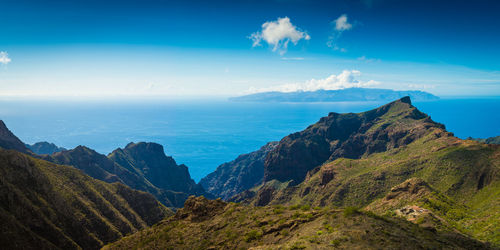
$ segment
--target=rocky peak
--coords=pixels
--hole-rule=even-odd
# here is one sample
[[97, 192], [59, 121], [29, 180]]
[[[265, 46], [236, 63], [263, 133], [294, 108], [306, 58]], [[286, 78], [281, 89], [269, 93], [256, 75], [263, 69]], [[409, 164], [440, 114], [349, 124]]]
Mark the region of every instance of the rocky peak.
[[50, 143], [45, 141], [43, 142], [38, 142], [31, 145], [27, 144], [26, 143], [26, 147], [36, 154], [40, 155], [43, 154], [49, 154], [49, 155], [54, 153], [63, 151], [68, 149], [66, 149], [61, 147], [59, 147], [53, 143]]
[[297, 184], [304, 180], [307, 172], [328, 161], [332, 161], [338, 158], [358, 159], [373, 153], [381, 152], [406, 145], [436, 129], [444, 130], [444, 126], [431, 120], [427, 115], [421, 112], [415, 107], [411, 105], [410, 97], [404, 97], [398, 100], [369, 111], [361, 113], [348, 113], [344, 114], [332, 113], [300, 132], [294, 133], [282, 139], [276, 148], [269, 153], [265, 161], [265, 168], [264, 181], [276, 179], [282, 182], [292, 180]]
[[31, 151], [27, 148], [23, 142], [10, 131], [2, 120], [0, 120], [0, 147], [6, 149], [10, 149], [18, 151], [24, 153], [31, 153]]
[[223, 202], [220, 198], [215, 200], [209, 200], [202, 196], [197, 197], [195, 196], [191, 196], [184, 202], [184, 207], [178, 210], [175, 217], [179, 219], [183, 219], [187, 218], [193, 221], [200, 221], [208, 219], [221, 212], [225, 207], [228, 203]]
[[205, 193], [201, 185], [197, 185], [191, 178], [188, 169], [188, 167], [182, 164], [178, 166], [173, 158], [165, 154], [163, 146], [157, 143], [145, 142], [139, 142], [137, 143], [130, 143], [123, 149], [118, 149], [109, 154], [108, 158], [129, 170], [130, 171], [135, 172], [143, 176], [151, 183], [158, 188], [197, 195], [204, 195]]

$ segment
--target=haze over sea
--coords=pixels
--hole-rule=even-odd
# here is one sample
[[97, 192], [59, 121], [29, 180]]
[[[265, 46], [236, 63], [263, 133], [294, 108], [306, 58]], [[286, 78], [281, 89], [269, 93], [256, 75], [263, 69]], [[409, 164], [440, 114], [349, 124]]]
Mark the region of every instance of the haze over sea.
[[[278, 140], [291, 133], [302, 130], [330, 112], [362, 112], [384, 104], [377, 102], [325, 103], [244, 103], [213, 100], [98, 102], [60, 101], [47, 102], [35, 101], [5, 101], [0, 101], [0, 117], [19, 138], [26, 143], [45, 141], [70, 149], [81, 144], [106, 154], [119, 147], [123, 148], [130, 142], [148, 141], [162, 144], [167, 155], [173, 156], [176, 161], [188, 165], [192, 178], [197, 181], [223, 163], [235, 159], [238, 155], [256, 150], [269, 141]], [[413, 104], [422, 111], [430, 115], [433, 120], [445, 124], [448, 130], [461, 138], [484, 138], [500, 135], [500, 98], [464, 99], [450, 99], [426, 102], [414, 102]]]

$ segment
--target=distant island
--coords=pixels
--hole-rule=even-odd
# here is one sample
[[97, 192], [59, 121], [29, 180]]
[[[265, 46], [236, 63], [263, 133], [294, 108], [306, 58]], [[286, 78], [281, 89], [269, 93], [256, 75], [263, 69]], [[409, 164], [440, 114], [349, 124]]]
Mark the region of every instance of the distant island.
[[365, 88], [345, 88], [347, 89], [333, 90], [301, 91], [293, 92], [279, 92], [275, 91], [258, 93], [229, 98], [230, 101], [249, 102], [342, 102], [365, 101], [388, 101], [398, 99], [408, 95], [413, 101], [427, 101], [440, 99], [438, 97], [425, 91], [414, 91], [410, 90], [406, 91], [399, 91], [387, 89]]

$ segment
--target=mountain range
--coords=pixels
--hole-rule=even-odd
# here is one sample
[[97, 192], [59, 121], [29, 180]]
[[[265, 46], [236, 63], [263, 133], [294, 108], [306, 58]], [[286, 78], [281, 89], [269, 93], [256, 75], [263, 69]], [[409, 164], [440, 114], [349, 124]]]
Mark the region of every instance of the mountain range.
[[430, 101], [440, 99], [436, 96], [427, 92], [410, 90], [404, 91], [399, 91], [388, 89], [364, 88], [344, 88], [346, 89], [332, 90], [300, 91], [290, 92], [280, 92], [276, 91], [268, 92], [264, 92], [252, 94], [229, 98], [230, 101], [249, 102], [350, 102], [373, 101], [381, 102], [390, 101], [408, 96], [415, 101]]
[[221, 165], [197, 184], [190, 177], [188, 168], [165, 154], [162, 146], [155, 143], [130, 143], [106, 156], [84, 146], [45, 154], [31, 150], [8, 130], [4, 123], [0, 123], [0, 215], [6, 224], [0, 227], [0, 248], [75, 248], [94, 249], [102, 246], [106, 249], [166, 249], [271, 248], [298, 249], [349, 248], [476, 249], [500, 248], [500, 145], [460, 139], [412, 105], [410, 97], [404, 97], [372, 110], [360, 113], [331, 113], [306, 128]]

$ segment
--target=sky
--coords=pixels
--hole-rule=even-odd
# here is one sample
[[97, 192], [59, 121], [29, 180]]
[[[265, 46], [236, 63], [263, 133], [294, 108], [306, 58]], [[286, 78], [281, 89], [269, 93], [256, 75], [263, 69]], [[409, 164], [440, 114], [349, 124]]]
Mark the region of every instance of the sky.
[[339, 89], [351, 87], [386, 88], [401, 90], [422, 90], [441, 96], [500, 96], [500, 2], [480, 0], [468, 1], [358, 0], [320, 1], [312, 0], [236, 1], [163, 1], [157, 0], [123, 1], [46, 1], [0, 0], [0, 98], [119, 98], [142, 97], [152, 98], [223, 97], [268, 91], [311, 91], [321, 89]]

